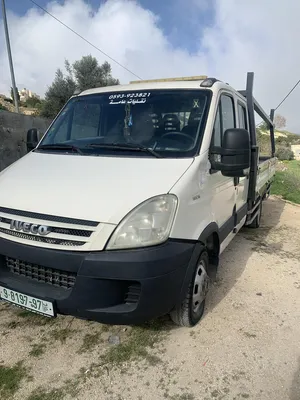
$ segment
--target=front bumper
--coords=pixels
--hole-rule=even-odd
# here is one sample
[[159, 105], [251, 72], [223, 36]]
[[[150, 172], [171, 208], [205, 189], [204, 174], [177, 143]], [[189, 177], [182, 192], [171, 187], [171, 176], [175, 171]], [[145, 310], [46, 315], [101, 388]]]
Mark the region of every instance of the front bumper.
[[[169, 240], [165, 243], [155, 247], [131, 250], [127, 250], [92, 252], [82, 252], [58, 251], [34, 247], [0, 239], [0, 284], [16, 291], [43, 299], [52, 300], [58, 313], [101, 322], [115, 324], [136, 324], [168, 313], [178, 301], [191, 257], [195, 248], [195, 242], [191, 242], [176, 240]], [[56, 274], [71, 274], [74, 279], [72, 286], [68, 288], [59, 286], [55, 280], [46, 282], [44, 278], [50, 270]], [[22, 267], [17, 273], [8, 268], [7, 258], [21, 262]]]

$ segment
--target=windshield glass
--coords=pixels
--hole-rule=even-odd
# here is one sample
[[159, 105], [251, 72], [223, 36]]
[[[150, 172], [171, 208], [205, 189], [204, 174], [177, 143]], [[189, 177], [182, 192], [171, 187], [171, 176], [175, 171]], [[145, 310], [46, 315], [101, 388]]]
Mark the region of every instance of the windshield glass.
[[[41, 143], [50, 149], [52, 145], [70, 145], [80, 149], [83, 154], [115, 154], [120, 156], [120, 150], [130, 156], [151, 157], [151, 152], [141, 150], [149, 149], [154, 151], [162, 157], [190, 157], [196, 154], [201, 141], [206, 120], [211, 94], [209, 90], [151, 90], [147, 91], [113, 92], [73, 97], [67, 104], [51, 127]], [[135, 147], [135, 151], [131, 152], [131, 148]]]

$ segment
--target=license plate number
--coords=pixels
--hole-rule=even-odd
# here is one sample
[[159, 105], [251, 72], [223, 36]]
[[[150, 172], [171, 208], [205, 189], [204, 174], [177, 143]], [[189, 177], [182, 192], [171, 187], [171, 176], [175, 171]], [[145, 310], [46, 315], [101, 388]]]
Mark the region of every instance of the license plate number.
[[23, 294], [7, 288], [0, 286], [0, 297], [1, 299], [17, 305], [21, 307], [40, 314], [51, 317], [55, 317], [53, 305], [51, 302]]

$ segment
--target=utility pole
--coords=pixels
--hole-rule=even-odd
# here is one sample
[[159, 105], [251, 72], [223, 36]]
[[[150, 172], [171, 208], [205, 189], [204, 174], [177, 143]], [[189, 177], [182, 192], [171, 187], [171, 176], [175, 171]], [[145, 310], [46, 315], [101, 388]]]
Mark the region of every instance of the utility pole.
[[7, 21], [6, 13], [5, 0], [2, 0], [2, 7], [3, 19], [5, 34], [7, 49], [8, 56], [10, 69], [12, 85], [14, 99], [15, 109], [17, 113], [19, 113], [18, 96], [16, 86], [14, 73], [12, 56], [11, 51], [9, 35]]

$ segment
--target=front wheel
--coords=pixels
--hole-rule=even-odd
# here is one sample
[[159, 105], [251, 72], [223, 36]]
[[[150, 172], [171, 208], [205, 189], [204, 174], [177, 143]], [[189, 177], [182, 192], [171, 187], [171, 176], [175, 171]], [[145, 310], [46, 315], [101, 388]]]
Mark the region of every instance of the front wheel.
[[181, 305], [175, 308], [170, 314], [171, 318], [175, 324], [180, 326], [191, 327], [196, 325], [200, 320], [204, 312], [205, 304], [205, 300], [209, 287], [210, 279], [207, 273], [209, 264], [209, 260], [207, 252], [203, 251], [200, 256], [194, 272], [193, 277], [190, 283], [185, 297]]

